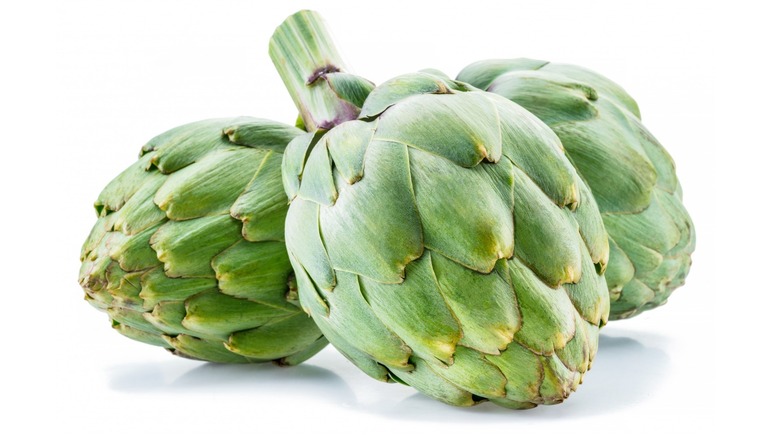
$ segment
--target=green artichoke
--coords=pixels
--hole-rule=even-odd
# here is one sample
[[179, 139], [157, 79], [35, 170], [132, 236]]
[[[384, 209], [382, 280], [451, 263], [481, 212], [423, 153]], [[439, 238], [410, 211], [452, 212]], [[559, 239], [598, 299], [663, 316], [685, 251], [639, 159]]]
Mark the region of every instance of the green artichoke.
[[551, 130], [524, 109], [499, 96], [466, 88], [425, 73], [400, 76], [374, 89], [366, 101], [358, 120], [342, 123], [325, 134], [298, 137], [288, 146], [283, 163], [284, 184], [292, 200], [286, 223], [287, 245], [300, 290], [301, 303], [333, 345], [363, 370], [377, 379], [404, 382], [435, 398], [454, 405], [471, 405], [486, 398], [505, 407], [525, 408], [561, 402], [577, 387], [596, 354], [599, 327], [607, 322], [609, 298], [603, 272], [608, 256], [608, 241], [594, 200], [564, 155], [559, 141]]
[[314, 323], [297, 305], [297, 292], [284, 241], [284, 221], [288, 206], [281, 179], [282, 154], [288, 142], [303, 131], [263, 119], [239, 118], [206, 120], [178, 127], [152, 139], [141, 151], [140, 159], [117, 177], [101, 192], [95, 205], [99, 219], [82, 248], [80, 280], [88, 302], [109, 315], [114, 328], [127, 337], [168, 349], [180, 356], [218, 362], [276, 361], [283, 364], [294, 364], [306, 359], [328, 344]]
[[637, 104], [621, 87], [603, 76], [580, 67], [527, 59], [481, 61], [468, 66], [458, 75], [458, 79], [516, 102], [537, 116], [553, 129], [562, 142], [569, 158], [593, 192], [610, 238], [610, 263], [606, 275], [612, 301], [610, 319], [627, 318], [664, 304], [675, 289], [683, 284], [691, 265], [691, 254], [695, 246], [695, 234], [691, 219], [682, 203], [682, 194], [672, 158], [642, 124]]

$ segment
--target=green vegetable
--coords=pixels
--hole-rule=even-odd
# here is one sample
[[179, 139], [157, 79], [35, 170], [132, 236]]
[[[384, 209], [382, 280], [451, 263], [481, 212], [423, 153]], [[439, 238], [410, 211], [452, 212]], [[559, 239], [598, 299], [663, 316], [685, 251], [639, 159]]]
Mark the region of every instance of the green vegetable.
[[[596, 354], [599, 328], [608, 321], [609, 297], [604, 274], [608, 256], [608, 240], [594, 198], [566, 157], [556, 134], [532, 114], [503, 97], [427, 73], [406, 74], [382, 84], [367, 95], [359, 114], [333, 97], [334, 91], [316, 72], [342, 71], [318, 16], [305, 10], [289, 18], [274, 34], [270, 53], [300, 110], [310, 135], [297, 137], [284, 152], [283, 178], [291, 202], [285, 232], [291, 261], [298, 280], [301, 303], [333, 345], [370, 376], [380, 380], [402, 382], [446, 403], [467, 406], [486, 400], [514, 409], [561, 402], [578, 386]], [[296, 63], [295, 77], [286, 72], [289, 64]]]
[[628, 318], [665, 303], [673, 290], [682, 285], [690, 269], [692, 252], [695, 246], [695, 235], [692, 221], [682, 203], [682, 194], [672, 158], [642, 124], [637, 104], [621, 87], [603, 76], [580, 67], [527, 59], [481, 61], [468, 66], [458, 75], [458, 79], [516, 102], [543, 120], [560, 138], [570, 159], [593, 192], [610, 238], [610, 265], [606, 275], [612, 300], [610, 319]]
[[298, 307], [295, 281], [284, 244], [284, 221], [288, 206], [281, 179], [282, 154], [288, 142], [303, 131], [263, 119], [240, 118], [207, 120], [178, 127], [154, 138], [142, 148], [140, 159], [111, 182], [99, 196], [95, 205], [99, 218], [83, 246], [79, 279], [89, 303], [108, 314], [114, 328], [127, 337], [171, 350], [175, 355], [218, 362], [276, 361], [282, 364], [298, 364], [328, 344], [311, 319]]

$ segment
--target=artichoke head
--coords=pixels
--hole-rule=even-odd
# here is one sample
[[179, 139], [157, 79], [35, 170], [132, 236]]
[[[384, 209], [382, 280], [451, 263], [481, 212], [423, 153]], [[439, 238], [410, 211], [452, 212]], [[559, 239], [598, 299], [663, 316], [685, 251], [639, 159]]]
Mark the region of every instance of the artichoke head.
[[458, 79], [474, 86], [505, 97], [527, 109], [550, 126], [560, 139], [570, 160], [590, 188], [597, 202], [609, 236], [611, 260], [606, 275], [612, 301], [610, 319], [628, 318], [665, 303], [672, 292], [683, 284], [691, 265], [691, 255], [695, 246], [695, 234], [692, 221], [682, 203], [682, 194], [672, 158], [641, 122], [637, 104], [621, 87], [605, 77], [581, 67], [527, 59], [481, 61], [468, 66], [458, 75]]
[[357, 120], [347, 121], [326, 132], [296, 137], [286, 149], [283, 165], [284, 184], [292, 203], [285, 223], [288, 250], [298, 283], [301, 303], [333, 345], [369, 375], [380, 380], [402, 382], [448, 404], [467, 406], [487, 399], [505, 407], [525, 408], [562, 402], [577, 387], [596, 354], [599, 328], [608, 321], [609, 297], [604, 274], [609, 250], [608, 239], [593, 196], [565, 156], [559, 140], [540, 120], [508, 99], [423, 71], [395, 78], [370, 91]]
[[140, 159], [112, 181], [100, 194], [95, 205], [99, 218], [82, 248], [79, 280], [91, 305], [109, 314], [113, 327], [127, 337], [168, 349], [180, 356], [218, 362], [276, 361], [291, 364], [304, 360], [328, 344], [310, 318], [297, 306], [297, 288], [284, 243], [284, 220], [288, 208], [281, 177], [282, 154], [287, 143], [303, 131], [263, 119], [239, 118], [206, 120], [178, 127], [152, 139], [141, 151]]

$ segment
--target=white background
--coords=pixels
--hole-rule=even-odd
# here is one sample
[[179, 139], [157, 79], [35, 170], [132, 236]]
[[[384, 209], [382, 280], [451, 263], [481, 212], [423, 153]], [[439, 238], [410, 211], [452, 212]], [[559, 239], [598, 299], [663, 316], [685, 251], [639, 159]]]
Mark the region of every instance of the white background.
[[[0, 311], [0, 436], [30, 436], [252, 436], [292, 435], [451, 436], [458, 431], [480, 436], [645, 436], [726, 433], [769, 435], [776, 418], [778, 375], [778, 177], [778, 125], [780, 113], [777, 15], [759, 2], [587, 2], [537, 1], [419, 2], [407, 2], [210, 2], [134, 1], [4, 2], [0, 9], [0, 171], [2, 307]], [[488, 57], [532, 57], [587, 66], [621, 83], [639, 102], [646, 124], [674, 156], [699, 239], [688, 284], [674, 294], [667, 306], [628, 321], [612, 322], [603, 330], [599, 355], [580, 389], [562, 405], [515, 412], [485, 404], [467, 409], [450, 407], [416, 394], [412, 388], [378, 383], [364, 376], [330, 347], [301, 367], [282, 369], [269, 365], [235, 366], [211, 365], [173, 357], [162, 350], [126, 339], [111, 330], [106, 317], [85, 303], [77, 280], [79, 248], [95, 220], [91, 205], [104, 184], [135, 160], [139, 147], [152, 136], [183, 123], [204, 118], [251, 115], [292, 122], [296, 113], [266, 54], [269, 35], [286, 16], [305, 6], [323, 13], [351, 70], [378, 83], [402, 73], [433, 66], [453, 76], [469, 62]]]

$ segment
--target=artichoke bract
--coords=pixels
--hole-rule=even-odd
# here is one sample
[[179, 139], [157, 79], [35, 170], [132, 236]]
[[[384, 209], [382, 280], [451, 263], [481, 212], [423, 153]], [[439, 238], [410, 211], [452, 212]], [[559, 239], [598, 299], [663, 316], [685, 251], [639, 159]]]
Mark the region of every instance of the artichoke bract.
[[695, 246], [695, 234], [692, 221], [682, 203], [682, 194], [672, 158], [642, 124], [637, 104], [621, 87], [605, 77], [584, 68], [529, 59], [481, 61], [468, 66], [458, 75], [457, 79], [512, 100], [537, 116], [553, 129], [562, 142], [568, 156], [594, 194], [610, 237], [610, 262], [606, 276], [612, 300], [610, 319], [627, 318], [664, 304], [675, 289], [683, 284], [691, 265], [691, 255]]
[[[578, 385], [596, 355], [599, 327], [607, 322], [610, 301], [603, 273], [609, 253], [607, 236], [594, 199], [567, 159], [556, 135], [535, 116], [503, 97], [423, 72], [400, 76], [375, 88], [367, 97], [356, 120], [343, 121], [346, 113], [337, 105], [331, 114], [302, 110], [310, 134], [294, 138], [285, 152], [282, 177], [291, 202], [285, 225], [288, 251], [297, 278], [301, 303], [333, 345], [362, 370], [378, 380], [406, 383], [430, 396], [453, 405], [468, 406], [486, 400], [515, 409], [562, 402]], [[325, 39], [316, 16], [308, 12], [294, 15], [282, 25], [272, 39], [271, 54], [278, 67], [288, 62], [275, 47], [281, 33], [297, 36], [283, 40], [302, 45], [301, 52]], [[299, 105], [316, 104], [324, 99], [307, 100], [314, 82], [288, 86]], [[325, 70], [309, 57], [300, 56], [311, 61], [310, 72]]]
[[82, 248], [80, 281], [89, 303], [108, 314], [114, 328], [127, 337], [170, 350], [180, 356], [218, 362], [245, 362], [276, 361], [282, 364], [295, 364], [308, 358], [328, 344], [314, 323], [297, 305], [297, 290], [284, 243], [284, 220], [288, 208], [281, 177], [282, 154], [288, 142], [304, 131], [272, 121], [245, 117], [233, 119], [212, 119], [184, 125], [157, 136], [142, 148], [140, 159], [111, 182], [99, 196], [95, 206], [99, 218]]

